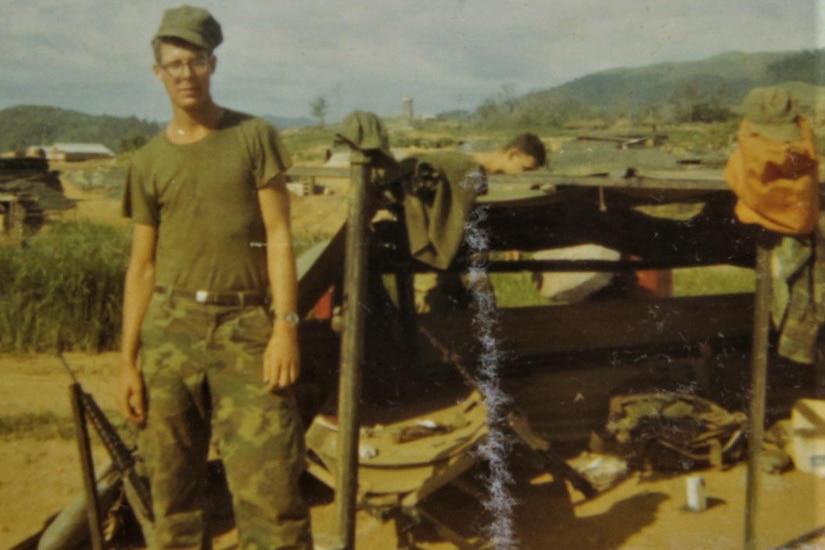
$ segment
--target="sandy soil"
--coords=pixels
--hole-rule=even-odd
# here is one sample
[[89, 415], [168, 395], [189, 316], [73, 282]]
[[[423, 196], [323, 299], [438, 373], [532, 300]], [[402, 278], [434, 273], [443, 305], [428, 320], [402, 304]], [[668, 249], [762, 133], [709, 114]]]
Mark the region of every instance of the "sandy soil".
[[[524, 468], [515, 470], [515, 527], [522, 549], [548, 549], [718, 550], [742, 548], [744, 528], [745, 468], [742, 463], [726, 470], [703, 470], [710, 507], [702, 513], [685, 512], [685, 476], [633, 474], [617, 485], [587, 502], [565, 482], [554, 480], [552, 476]], [[0, 445], [0, 548], [9, 548], [39, 530], [48, 517], [63, 508], [81, 489], [81, 476], [75, 440], [28, 431], [22, 436], [8, 435]], [[825, 480], [795, 470], [782, 475], [763, 475], [758, 522], [759, 549], [779, 546], [825, 524]], [[53, 414], [64, 423], [71, 416], [68, 395], [69, 379], [57, 357], [45, 355], [0, 355], [0, 422], [17, 421], [29, 415]], [[425, 502], [428, 511], [456, 531], [472, 538], [490, 519], [478, 503], [452, 487], [444, 487]], [[66, 355], [84, 386], [107, 412], [114, 410], [113, 391], [118, 360], [117, 353], [90, 355], [71, 353]], [[338, 224], [345, 216], [345, 197], [341, 194], [296, 198], [292, 204], [296, 233], [311, 234]], [[576, 387], [560, 373], [543, 374], [519, 381], [523, 389], [548, 388], [542, 400], [547, 403], [572, 403], [583, 388], [598, 386], [600, 374], [594, 370], [592, 384], [579, 374]], [[330, 490], [309, 479], [305, 487], [311, 503], [315, 534], [321, 548], [335, 531], [335, 511]], [[358, 548], [383, 550], [395, 548], [399, 542], [394, 522], [358, 512]], [[120, 224], [115, 201], [67, 187], [67, 193], [80, 200], [77, 215]], [[424, 523], [410, 530], [419, 548], [430, 550], [454, 548]], [[577, 409], [533, 405], [528, 412], [539, 425], [552, 425], [553, 415], [565, 414], [576, 419]], [[230, 531], [217, 536], [216, 549], [236, 549], [235, 534]], [[98, 447], [95, 460], [101, 461], [104, 454]], [[599, 398], [585, 391], [588, 401]]]
[[[620, 548], [640, 550], [741, 548], [744, 529], [745, 465], [737, 465], [729, 470], [703, 470], [710, 509], [699, 514], [685, 511], [685, 476], [633, 474], [617, 486], [588, 501], [565, 483], [556, 482], [550, 475], [523, 468], [515, 470], [516, 527], [523, 549], [559, 548], [593, 550]], [[77, 448], [73, 439], [42, 438], [30, 433], [23, 437], [7, 437], [0, 446], [0, 548], [9, 548], [40, 529], [46, 519], [80, 493], [82, 485]], [[825, 524], [825, 480], [795, 470], [782, 475], [764, 475], [758, 528], [760, 548], [778, 546]], [[54, 413], [58, 418], [70, 418], [68, 391], [69, 379], [57, 357], [46, 355], [1, 355], [0, 360], [0, 399], [4, 404], [3, 418], [18, 418], [26, 414]], [[485, 514], [477, 502], [448, 486], [426, 501], [427, 509], [453, 529], [471, 538], [484, 523]], [[104, 409], [111, 411], [115, 375], [118, 362], [117, 354], [90, 355], [71, 353], [66, 355], [83, 385]], [[398, 540], [393, 521], [382, 521], [365, 513], [358, 514], [358, 547], [372, 549], [395, 549]], [[320, 543], [335, 533], [335, 512], [331, 492], [315, 481], [306, 485], [313, 512], [314, 528]], [[412, 530], [420, 548], [438, 550], [453, 547], [424, 524]], [[234, 533], [230, 531], [216, 538], [216, 548], [235, 549]], [[105, 454], [97, 449], [98, 464]]]

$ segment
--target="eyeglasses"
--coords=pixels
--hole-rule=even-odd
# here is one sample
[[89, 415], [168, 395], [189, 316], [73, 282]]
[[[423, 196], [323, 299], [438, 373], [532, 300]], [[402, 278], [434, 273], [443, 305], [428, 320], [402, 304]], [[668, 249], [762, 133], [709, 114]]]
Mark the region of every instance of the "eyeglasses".
[[160, 65], [161, 68], [174, 78], [179, 78], [183, 76], [186, 67], [189, 67], [190, 71], [195, 74], [204, 74], [209, 69], [210, 63], [210, 56], [202, 55], [187, 61], [182, 60], [178, 60], [165, 64]]

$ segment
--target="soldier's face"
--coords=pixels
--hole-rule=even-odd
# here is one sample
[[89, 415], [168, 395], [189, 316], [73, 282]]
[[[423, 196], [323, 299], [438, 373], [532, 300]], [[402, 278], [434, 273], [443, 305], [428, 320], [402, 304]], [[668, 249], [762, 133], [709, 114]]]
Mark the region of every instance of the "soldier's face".
[[197, 109], [208, 104], [211, 100], [210, 91], [210, 78], [216, 67], [216, 58], [205, 51], [196, 47], [189, 48], [173, 44], [161, 44], [159, 62], [154, 65], [153, 69], [156, 76], [163, 84], [173, 105], [184, 110]]
[[500, 166], [501, 172], [507, 174], [515, 174], [537, 169], [537, 162], [535, 157], [517, 149], [509, 149], [503, 152], [502, 159]]

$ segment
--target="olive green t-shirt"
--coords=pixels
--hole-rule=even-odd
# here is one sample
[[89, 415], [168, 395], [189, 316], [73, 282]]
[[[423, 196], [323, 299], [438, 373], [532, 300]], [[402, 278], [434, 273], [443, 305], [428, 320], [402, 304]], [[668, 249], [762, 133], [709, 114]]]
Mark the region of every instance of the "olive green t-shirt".
[[259, 246], [267, 240], [256, 191], [291, 166], [291, 160], [275, 128], [261, 119], [226, 110], [218, 128], [197, 142], [183, 145], [173, 144], [162, 131], [134, 155], [127, 174], [122, 211], [135, 222], [157, 228], [156, 284], [183, 290], [233, 291], [266, 289], [268, 285], [265, 247]]

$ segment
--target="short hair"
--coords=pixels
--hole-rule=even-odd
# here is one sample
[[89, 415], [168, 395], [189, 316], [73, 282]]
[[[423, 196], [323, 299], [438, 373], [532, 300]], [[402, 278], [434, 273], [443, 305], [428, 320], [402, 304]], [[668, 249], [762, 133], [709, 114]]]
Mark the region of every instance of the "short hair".
[[160, 54], [162, 45], [167, 44], [187, 49], [206, 53], [210, 58], [213, 54], [213, 50], [209, 50], [196, 45], [176, 37], [162, 36], [160, 37], [155, 37], [151, 42], [154, 58], [157, 63], [160, 63]]
[[505, 146], [503, 150], [509, 150], [513, 149], [533, 157], [536, 161], [536, 166], [539, 167], [545, 165], [547, 157], [546, 149], [542, 141], [534, 134], [527, 132], [518, 135]]

